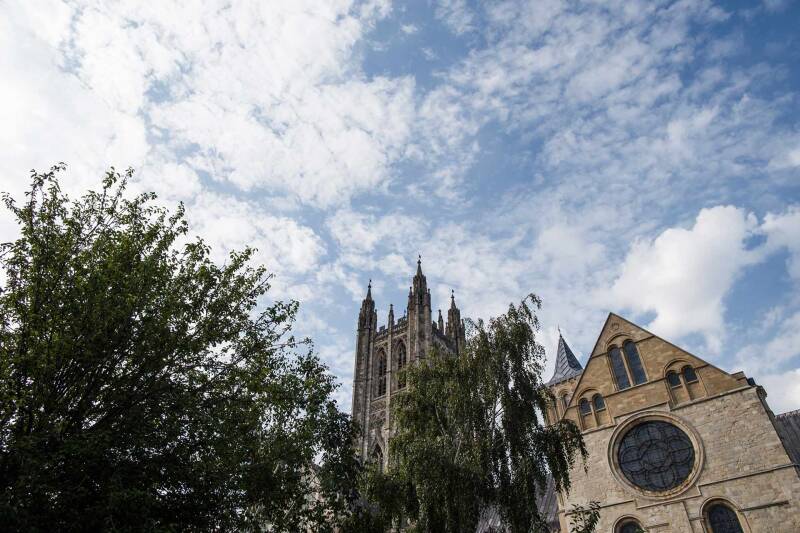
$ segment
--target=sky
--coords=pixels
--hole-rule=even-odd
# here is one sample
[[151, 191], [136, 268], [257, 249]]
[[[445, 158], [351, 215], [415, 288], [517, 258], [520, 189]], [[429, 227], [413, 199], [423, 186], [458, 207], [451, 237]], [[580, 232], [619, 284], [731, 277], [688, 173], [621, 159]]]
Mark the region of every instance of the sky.
[[[185, 203], [192, 234], [204, 237], [218, 261], [249, 244], [275, 277], [270, 298], [301, 301], [296, 331], [313, 339], [317, 351], [340, 380], [339, 405], [349, 412], [358, 310], [370, 278], [381, 324], [392, 302], [400, 315], [419, 253], [436, 308], [446, 309], [451, 289], [464, 316], [489, 318], [532, 291], [543, 298], [541, 341], [552, 357], [560, 330], [583, 363], [611, 310], [728, 371], [743, 370], [766, 388], [775, 413], [800, 408], [800, 32], [800, 2], [784, 0], [740, 2], [629, 0], [593, 2], [530, 0], [467, 1], [305, 0], [168, 2], [0, 0], [0, 189], [20, 198], [28, 185], [30, 169], [45, 170], [60, 160], [69, 165], [62, 184], [73, 196], [98, 185], [108, 167], [136, 169], [132, 191], [155, 190], [164, 206]], [[12, 239], [16, 230], [7, 213], [1, 213], [0, 241]]]

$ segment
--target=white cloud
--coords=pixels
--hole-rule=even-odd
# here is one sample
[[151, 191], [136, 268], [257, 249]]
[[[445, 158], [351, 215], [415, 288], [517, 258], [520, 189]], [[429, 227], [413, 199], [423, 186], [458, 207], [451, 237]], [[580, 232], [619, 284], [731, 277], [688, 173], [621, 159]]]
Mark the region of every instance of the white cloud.
[[768, 394], [767, 400], [774, 413], [778, 414], [797, 409], [800, 404], [800, 367], [783, 373], [762, 375], [758, 380], [758, 384], [763, 386]]
[[247, 2], [192, 5], [81, 2], [77, 4], [27, 5], [6, 8], [1, 65], [5, 71], [18, 73], [2, 89], [1, 119], [14, 126], [1, 129], [0, 137], [12, 151], [3, 161], [10, 168], [42, 167], [42, 151], [47, 151], [48, 167], [55, 157], [76, 166], [91, 160], [93, 167], [145, 165], [150, 143], [169, 147], [159, 155], [195, 171], [205, 171], [244, 190], [265, 189], [270, 193], [289, 194], [308, 204], [324, 206], [341, 203], [359, 192], [384, 187], [391, 180], [390, 165], [404, 156], [414, 112], [414, 80], [364, 77], [353, 48], [378, 18], [389, 13], [386, 3], [323, 2], [310, 0], [278, 3]]
[[778, 367], [800, 355], [800, 312], [795, 312], [781, 321], [771, 339], [758, 344], [751, 344], [742, 348], [737, 352], [736, 359], [746, 368], [748, 373], [758, 376], [773, 371]]
[[691, 229], [669, 228], [652, 241], [642, 240], [634, 243], [623, 264], [621, 273], [610, 291], [610, 300], [620, 307], [630, 309], [637, 313], [654, 312], [656, 316], [649, 325], [655, 332], [668, 338], [678, 338], [693, 332], [702, 333], [710, 350], [719, 352], [724, 334], [724, 299], [742, 269], [759, 259], [759, 253], [747, 249], [745, 241], [757, 229], [757, 221], [753, 215], [731, 206], [720, 206], [700, 211]]
[[765, 217], [761, 230], [767, 235], [767, 247], [771, 250], [777, 250], [785, 247], [789, 252], [787, 269], [789, 273], [795, 280], [800, 281], [800, 207], [792, 206], [783, 214], [768, 213]]
[[467, 4], [466, 0], [438, 0], [435, 12], [437, 18], [441, 20], [452, 32], [458, 35], [468, 32], [474, 28], [475, 14]]

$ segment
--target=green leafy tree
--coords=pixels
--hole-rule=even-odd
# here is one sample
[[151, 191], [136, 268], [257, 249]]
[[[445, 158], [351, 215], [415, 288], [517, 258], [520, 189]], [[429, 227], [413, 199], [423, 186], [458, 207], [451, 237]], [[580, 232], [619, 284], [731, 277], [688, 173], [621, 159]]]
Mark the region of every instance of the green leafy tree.
[[263, 267], [251, 267], [252, 249], [231, 253], [223, 266], [213, 263], [204, 241], [189, 239], [182, 205], [173, 213], [155, 205], [153, 193], [128, 198], [124, 193], [131, 173], [107, 172], [101, 190], [71, 201], [59, 188], [58, 174], [63, 164], [44, 174], [32, 173], [32, 186], [22, 204], [5, 194], [4, 203], [19, 223], [19, 239], [1, 246], [0, 264], [4, 277], [0, 299], [0, 522], [5, 530], [44, 531], [91, 530], [253, 530], [294, 531], [307, 527], [317, 531], [331, 530], [350, 506], [358, 467], [352, 452], [353, 426], [331, 399], [336, 383], [305, 342], [297, 342], [291, 334], [297, 302], [267, 302], [270, 277]]
[[582, 533], [594, 531], [599, 520], [599, 502], [595, 501], [591, 501], [587, 506], [578, 505], [574, 505], [569, 514], [571, 524], [570, 533]]
[[[585, 460], [586, 452], [579, 429], [569, 420], [546, 425], [541, 414], [554, 399], [541, 379], [544, 351], [537, 339], [539, 324], [535, 311], [542, 305], [537, 297], [531, 294], [517, 306], [511, 305], [506, 313], [485, 323], [481, 321], [471, 324], [466, 349], [458, 358], [435, 350], [421, 363], [404, 370], [407, 383], [406, 392], [393, 398], [393, 426], [396, 432], [390, 442], [390, 467], [388, 475], [408, 496], [388, 506], [392, 509], [401, 509], [415, 530], [445, 532], [474, 531], [482, 512], [489, 508], [497, 509], [504, 529], [513, 532], [547, 531], [545, 521], [536, 504], [536, 496], [544, 490], [548, 475], [552, 475], [556, 490], [568, 490], [570, 486], [569, 471], [579, 456]], [[395, 511], [395, 524], [399, 523], [399, 513]], [[378, 493], [375, 497], [378, 507], [381, 500]]]

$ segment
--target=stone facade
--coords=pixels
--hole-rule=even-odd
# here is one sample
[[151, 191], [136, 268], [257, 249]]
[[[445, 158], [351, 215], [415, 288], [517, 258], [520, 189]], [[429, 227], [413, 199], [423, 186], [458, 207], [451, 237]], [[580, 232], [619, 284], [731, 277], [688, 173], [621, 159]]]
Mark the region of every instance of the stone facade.
[[[549, 382], [557, 401], [548, 414], [549, 421], [566, 417], [580, 426], [590, 456], [585, 468], [577, 463], [572, 473], [573, 486], [569, 494], [558, 494], [560, 530], [569, 531], [570, 509], [594, 501], [600, 502], [599, 532], [621, 532], [626, 523], [636, 523], [647, 532], [712, 532], [708, 510], [720, 511], [719, 504], [736, 516], [743, 532], [800, 532], [800, 478], [797, 464], [792, 462], [776, 429], [775, 418], [766, 402], [766, 392], [740, 372], [731, 375], [615, 314], [610, 314], [582, 373]], [[646, 487], [631, 480], [620, 465], [632, 456], [619, 453], [625, 438], [634, 428], [647, 422], [665, 422], [688, 438], [683, 458], [693, 455], [691, 467], [662, 488]], [[637, 468], [652, 460], [665, 457], [656, 447], [663, 445], [656, 438], [633, 449], [633, 456], [641, 451], [643, 462], [635, 464]], [[679, 458], [667, 450], [663, 465]], [[636, 353], [642, 365], [635, 363]]]
[[[589, 455], [585, 465], [578, 461], [571, 474], [572, 487], [569, 493], [554, 494], [552, 487], [542, 495], [540, 507], [554, 531], [569, 532], [572, 508], [595, 501], [601, 506], [597, 532], [626, 533], [639, 527], [648, 532], [721, 532], [711, 527], [712, 514], [739, 523], [739, 529], [723, 529], [747, 533], [800, 531], [800, 469], [793, 458], [800, 457], [800, 413], [789, 413], [776, 418], [766, 403], [766, 391], [741, 372], [730, 374], [613, 313], [607, 319], [584, 369], [561, 336], [559, 340], [555, 373], [548, 384], [556, 400], [545, 416], [550, 423], [566, 417], [580, 426]], [[391, 306], [387, 325], [378, 327], [370, 286], [362, 303], [358, 322], [352, 409], [354, 419], [364, 430], [356, 445], [362, 458], [386, 465], [391, 427], [390, 410], [393, 396], [404, 391], [397, 370], [424, 358], [432, 346], [456, 355], [465, 349], [465, 329], [453, 297], [445, 324], [440, 311], [436, 323], [432, 319], [430, 292], [419, 261], [404, 316], [396, 321]], [[497, 520], [484, 521], [493, 527]]]
[[423, 358], [434, 346], [447, 353], [458, 354], [463, 348], [465, 341], [465, 327], [452, 294], [446, 324], [439, 310], [436, 323], [432, 319], [431, 296], [419, 259], [416, 274], [409, 289], [408, 301], [405, 315], [395, 321], [393, 306], [390, 305], [387, 324], [379, 327], [370, 285], [362, 304], [358, 321], [353, 390], [352, 417], [361, 427], [361, 436], [356, 444], [359, 455], [366, 460], [379, 462], [385, 467], [388, 460], [387, 445], [391, 430], [391, 398], [402, 391], [404, 385], [398, 371], [406, 364], [412, 364]]

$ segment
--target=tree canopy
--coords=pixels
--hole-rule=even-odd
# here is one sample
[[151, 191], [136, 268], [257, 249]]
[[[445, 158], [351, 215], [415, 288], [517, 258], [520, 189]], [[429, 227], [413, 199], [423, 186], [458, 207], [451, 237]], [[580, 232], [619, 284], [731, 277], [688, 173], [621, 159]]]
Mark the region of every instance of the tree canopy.
[[299, 304], [268, 300], [269, 275], [263, 266], [252, 266], [252, 249], [231, 253], [224, 265], [215, 264], [204, 241], [189, 238], [182, 205], [172, 212], [156, 205], [153, 193], [129, 198], [124, 191], [132, 173], [107, 172], [100, 189], [73, 201], [60, 190], [58, 177], [62, 164], [46, 173], [32, 173], [32, 185], [23, 202], [4, 194], [4, 202], [19, 224], [20, 238], [2, 245], [0, 264], [4, 277], [0, 294], [0, 522], [6, 530], [249, 530], [270, 526], [275, 530], [331, 530], [350, 503], [357, 465], [352, 450], [353, 427], [331, 398], [337, 384], [309, 347], [290, 334]]
[[569, 490], [570, 484], [569, 471], [577, 459], [587, 455], [579, 429], [569, 420], [547, 425], [541, 417], [553, 397], [541, 379], [545, 352], [537, 339], [539, 323], [535, 313], [542, 303], [531, 294], [518, 305], [511, 305], [505, 314], [486, 322], [471, 323], [466, 349], [458, 357], [433, 349], [425, 360], [404, 370], [407, 386], [404, 393], [393, 398], [392, 425], [394, 432], [389, 445], [389, 471], [380, 485], [371, 478], [364, 491], [382, 514], [371, 513], [379, 518], [389, 514], [394, 522], [406, 521], [417, 531], [458, 532], [474, 531], [483, 512], [493, 508], [498, 512], [503, 528], [513, 532], [548, 531], [542, 511], [536, 506], [537, 496], [544, 491], [548, 476], [552, 476], [556, 490]]

